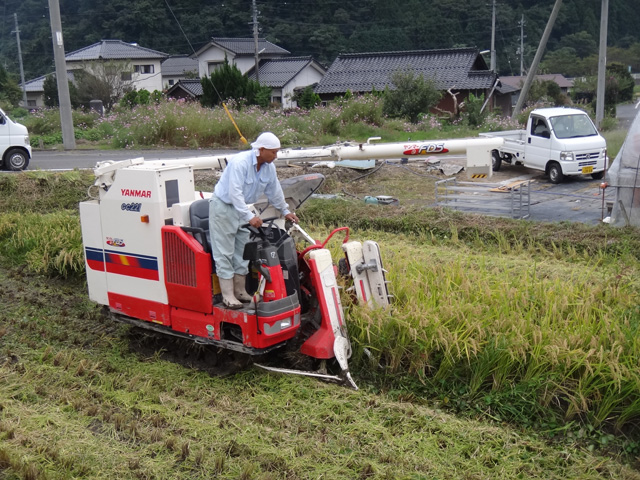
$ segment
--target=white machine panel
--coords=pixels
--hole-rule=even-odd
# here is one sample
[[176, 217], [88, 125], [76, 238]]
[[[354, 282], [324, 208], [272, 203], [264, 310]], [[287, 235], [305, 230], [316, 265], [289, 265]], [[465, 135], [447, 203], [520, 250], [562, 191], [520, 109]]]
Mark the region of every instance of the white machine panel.
[[86, 274], [87, 278], [89, 297], [92, 301], [102, 305], [108, 305], [106, 274], [104, 264], [104, 253], [102, 245], [102, 234], [100, 222], [100, 206], [97, 200], [80, 202], [81, 227], [84, 249]]
[[[106, 275], [106, 287], [108, 292], [166, 304], [168, 300], [164, 282], [161, 229], [164, 224], [173, 223], [173, 205], [194, 199], [193, 171], [189, 166], [150, 167], [143, 164], [117, 170], [112, 184], [106, 192], [102, 192], [99, 207], [101, 237], [95, 246], [103, 249]], [[81, 215], [82, 223], [96, 221]]]

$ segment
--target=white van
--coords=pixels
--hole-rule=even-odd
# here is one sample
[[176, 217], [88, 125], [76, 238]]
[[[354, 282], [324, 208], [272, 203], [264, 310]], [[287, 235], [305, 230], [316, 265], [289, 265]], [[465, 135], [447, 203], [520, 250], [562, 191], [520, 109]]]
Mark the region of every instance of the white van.
[[32, 150], [30, 145], [28, 131], [26, 127], [18, 123], [14, 122], [0, 109], [0, 167], [5, 170], [17, 171], [26, 169], [32, 156]]

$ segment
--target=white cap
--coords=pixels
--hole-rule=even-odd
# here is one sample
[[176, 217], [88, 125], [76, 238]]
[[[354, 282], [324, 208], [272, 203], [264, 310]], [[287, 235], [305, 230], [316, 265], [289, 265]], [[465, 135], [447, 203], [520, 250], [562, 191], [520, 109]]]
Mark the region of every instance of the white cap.
[[251, 144], [252, 148], [257, 149], [262, 148], [273, 149], [277, 149], [281, 148], [280, 141], [277, 136], [270, 132], [263, 132], [257, 137], [256, 141]]

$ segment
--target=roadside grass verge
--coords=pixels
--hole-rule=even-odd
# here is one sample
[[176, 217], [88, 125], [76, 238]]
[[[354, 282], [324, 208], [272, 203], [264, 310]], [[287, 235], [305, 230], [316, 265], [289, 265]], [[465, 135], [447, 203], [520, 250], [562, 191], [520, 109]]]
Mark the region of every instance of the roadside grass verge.
[[[400, 119], [386, 117], [382, 112], [382, 101], [378, 96], [368, 94], [335, 101], [326, 107], [318, 107], [310, 110], [248, 107], [229, 102], [228, 108], [244, 137], [250, 141], [266, 130], [276, 133], [285, 147], [315, 146], [347, 141], [363, 142], [371, 137], [380, 136], [383, 142], [393, 142], [472, 137], [477, 137], [479, 132], [509, 130], [524, 127], [515, 119], [488, 115], [478, 127], [470, 126], [465, 112], [456, 120], [426, 114], [416, 125]], [[203, 108], [198, 103], [170, 100], [164, 100], [157, 103], [136, 106], [132, 109], [117, 106], [108, 116], [100, 117], [94, 112], [73, 111], [75, 135], [79, 148], [192, 148], [244, 148], [237, 131], [222, 108]], [[33, 148], [58, 148], [63, 144], [58, 109], [44, 109], [19, 119], [29, 128]], [[614, 159], [623, 143], [627, 132], [620, 129], [612, 129], [602, 133], [607, 142], [609, 156]], [[525, 112], [518, 118], [526, 118]]]

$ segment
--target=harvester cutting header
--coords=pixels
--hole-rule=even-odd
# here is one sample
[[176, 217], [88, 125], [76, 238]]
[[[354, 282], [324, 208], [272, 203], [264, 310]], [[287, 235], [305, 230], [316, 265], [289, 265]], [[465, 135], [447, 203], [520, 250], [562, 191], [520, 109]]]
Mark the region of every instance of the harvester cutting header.
[[[390, 297], [378, 245], [372, 241], [350, 241], [348, 226], [335, 229], [322, 241], [315, 240], [297, 224], [289, 224], [265, 198], [259, 200], [250, 207], [265, 223], [258, 229], [250, 228], [252, 236], [244, 251], [244, 259], [250, 261], [250, 273], [246, 279], [246, 291], [253, 294], [252, 301], [239, 309], [228, 309], [221, 301], [209, 236], [209, 192], [195, 191], [194, 169], [224, 169], [226, 156], [164, 161], [145, 161], [141, 158], [117, 162], [100, 162], [94, 170], [96, 181], [90, 189], [92, 199], [79, 204], [89, 295], [92, 300], [104, 306], [112, 318], [164, 334], [185, 338], [197, 343], [258, 356], [276, 349], [295, 347], [302, 354], [317, 360], [321, 371], [302, 371], [271, 367], [267, 369], [314, 376], [357, 388], [349, 372], [348, 362], [351, 352], [336, 275], [337, 269], [327, 244], [335, 234], [344, 235], [345, 265], [358, 301], [374, 308], [388, 308]], [[293, 160], [397, 158], [438, 153], [434, 149], [422, 148], [421, 143], [439, 145], [440, 152], [474, 148], [491, 164], [490, 152], [496, 140], [476, 139], [404, 144], [365, 144], [302, 150], [282, 150], [280, 159]], [[325, 181], [321, 174], [309, 174], [280, 181], [290, 211], [296, 211]], [[326, 362], [334, 359], [340, 369], [336, 374], [326, 373]]]

